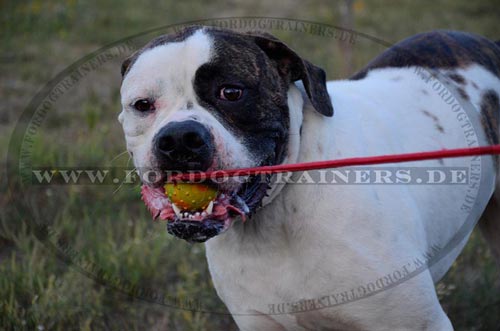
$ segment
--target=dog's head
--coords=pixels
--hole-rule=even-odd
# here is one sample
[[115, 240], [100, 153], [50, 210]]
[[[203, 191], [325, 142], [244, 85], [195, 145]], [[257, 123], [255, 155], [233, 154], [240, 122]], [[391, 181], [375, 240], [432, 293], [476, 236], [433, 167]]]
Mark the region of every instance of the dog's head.
[[[238, 215], [251, 214], [261, 203], [269, 187], [268, 182], [260, 177], [249, 177], [243, 182], [234, 178], [216, 184], [218, 192], [216, 199], [202, 211], [192, 212], [183, 211], [166, 197], [163, 185], [167, 178], [165, 171], [202, 171], [239, 168], [279, 164], [286, 160], [289, 149], [290, 121], [288, 91], [293, 82], [301, 80], [312, 105], [320, 114], [332, 116], [333, 110], [326, 88], [324, 71], [299, 57], [296, 53], [270, 34], [242, 33], [206, 27], [192, 27], [175, 34], [156, 38], [125, 61], [122, 66], [123, 80], [121, 90], [122, 111], [118, 117], [124, 129], [128, 149], [143, 180], [143, 198], [153, 216], [168, 220], [169, 233], [192, 242], [202, 242], [226, 230]], [[159, 174], [158, 169], [163, 174], [152, 180], [146, 180], [148, 174]]]

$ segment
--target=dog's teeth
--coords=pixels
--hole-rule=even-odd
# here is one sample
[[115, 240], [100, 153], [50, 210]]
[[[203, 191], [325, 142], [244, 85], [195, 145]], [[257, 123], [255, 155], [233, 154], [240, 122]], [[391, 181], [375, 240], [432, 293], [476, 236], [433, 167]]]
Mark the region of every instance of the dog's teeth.
[[193, 219], [194, 217], [195, 216], [191, 214], [190, 216], [189, 214], [189, 219]]
[[211, 201], [208, 206], [205, 210], [205, 211], [207, 214], [207, 215], [211, 214], [213, 210], [214, 203], [215, 202]]
[[195, 215], [195, 216], [199, 217], [201, 215], [200, 212], [196, 212]]
[[176, 215], [176, 216], [181, 217], [182, 217], [181, 211], [173, 202], [172, 204], [172, 208], [173, 208]]
[[189, 214], [188, 212], [185, 212], [184, 215], [185, 218], [188, 218]]
[[207, 214], [204, 210], [201, 214], [202, 217], [206, 217], [207, 215]]
[[250, 211], [248, 205], [246, 203], [241, 197], [237, 196], [236, 195], [235, 199], [238, 204], [240, 208], [245, 213], [249, 213]]

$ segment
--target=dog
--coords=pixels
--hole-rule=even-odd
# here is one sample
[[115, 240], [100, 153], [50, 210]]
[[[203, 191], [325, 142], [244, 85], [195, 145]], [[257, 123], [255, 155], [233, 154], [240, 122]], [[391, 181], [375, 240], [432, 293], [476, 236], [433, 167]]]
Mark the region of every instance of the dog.
[[[206, 242], [206, 254], [215, 289], [242, 330], [453, 330], [452, 325], [439, 303], [434, 285], [448, 270], [467, 241], [474, 224], [478, 221], [496, 257], [500, 257], [500, 203], [499, 160], [492, 156], [452, 158], [364, 168], [356, 172], [355, 182], [341, 184], [325, 177], [336, 173], [315, 171], [294, 174], [279, 182], [276, 175], [226, 179], [217, 183], [218, 197], [204, 211], [192, 212], [182, 210], [166, 197], [163, 185], [168, 178], [164, 171], [207, 171], [315, 161], [364, 156], [403, 153], [498, 144], [500, 133], [500, 45], [485, 38], [463, 32], [437, 31], [416, 35], [389, 48], [348, 79], [328, 82], [324, 71], [301, 57], [284, 43], [267, 33], [239, 32], [212, 27], [193, 26], [176, 33], [156, 38], [123, 62], [121, 93], [122, 112], [118, 115], [125, 134], [127, 148], [144, 182], [141, 195], [154, 218], [167, 220], [168, 231], [178, 237], [193, 242]], [[422, 185], [413, 181], [411, 170], [430, 175]], [[449, 170], [452, 178], [449, 182], [435, 177]], [[162, 170], [153, 180], [146, 180], [156, 170]], [[394, 169], [397, 178], [389, 177]]]

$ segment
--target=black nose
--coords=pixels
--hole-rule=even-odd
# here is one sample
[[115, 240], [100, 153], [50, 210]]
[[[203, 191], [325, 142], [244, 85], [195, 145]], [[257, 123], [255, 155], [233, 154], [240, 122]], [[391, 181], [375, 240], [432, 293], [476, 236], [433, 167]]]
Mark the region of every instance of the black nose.
[[206, 127], [200, 123], [192, 120], [180, 122], [173, 122], [169, 123], [158, 132], [154, 138], [154, 152], [160, 166], [164, 170], [177, 170], [181, 171], [192, 170], [197, 170], [206, 171], [213, 161], [214, 145], [212, 137], [210, 133]]

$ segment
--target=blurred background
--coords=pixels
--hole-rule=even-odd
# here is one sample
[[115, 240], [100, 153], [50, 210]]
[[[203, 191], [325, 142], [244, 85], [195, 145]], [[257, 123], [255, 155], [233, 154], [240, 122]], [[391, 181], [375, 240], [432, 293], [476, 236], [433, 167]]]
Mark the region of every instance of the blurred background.
[[[500, 39], [500, 1], [438, 0], [431, 1], [387, 0], [322, 1], [318, 0], [267, 1], [219, 0], [204, 3], [190, 0], [141, 1], [117, 0], [16, 1], [0, 0], [0, 35], [2, 46], [0, 56], [0, 157], [10, 163], [8, 169], [1, 172], [0, 215], [0, 330], [236, 330], [234, 323], [212, 287], [202, 245], [191, 245], [167, 235], [164, 224], [152, 222], [141, 201], [138, 185], [72, 186], [41, 186], [23, 191], [14, 189], [19, 181], [16, 159], [6, 157], [14, 128], [31, 99], [44, 85], [72, 63], [105, 45], [153, 28], [200, 19], [223, 17], [256, 16], [295, 18], [350, 28], [392, 43], [416, 33], [436, 29], [455, 29], [477, 33], [495, 40]], [[30, 157], [34, 166], [107, 166], [118, 167], [130, 165], [121, 130], [116, 119], [119, 112], [120, 64], [126, 54], [111, 60], [79, 81], [52, 106], [34, 139]], [[481, 236], [475, 231], [464, 251], [437, 288], [442, 303], [457, 330], [500, 330], [500, 274]], [[347, 77], [384, 49], [384, 45], [359, 37], [354, 44], [341, 43], [334, 39], [282, 31], [273, 32], [312, 62], [326, 69], [329, 80]], [[57, 234], [57, 240], [73, 250], [82, 260], [91, 261], [107, 274], [155, 289], [179, 302], [194, 302], [215, 314], [176, 309], [143, 300], [98, 283], [39, 241], [30, 224], [34, 221], [48, 224]], [[159, 33], [155, 31], [133, 40], [138, 47]]]

